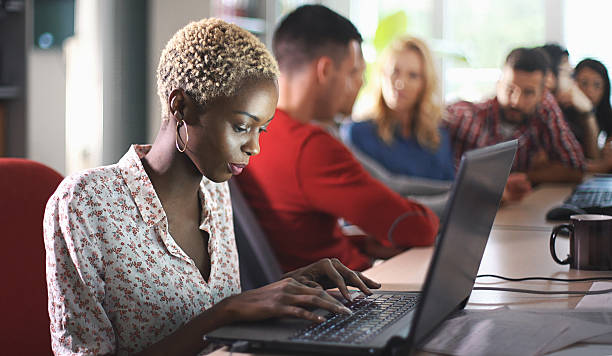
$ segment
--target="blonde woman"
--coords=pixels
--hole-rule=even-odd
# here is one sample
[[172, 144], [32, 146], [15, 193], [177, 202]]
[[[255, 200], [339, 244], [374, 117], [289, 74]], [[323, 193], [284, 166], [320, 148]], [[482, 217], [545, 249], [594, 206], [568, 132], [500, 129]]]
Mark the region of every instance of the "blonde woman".
[[[380, 62], [380, 87], [377, 92], [376, 103], [369, 120], [351, 123], [342, 127], [341, 134], [343, 139], [361, 161], [374, 175], [382, 180], [399, 193], [406, 195], [436, 194], [447, 190], [454, 177], [454, 167], [453, 156], [447, 131], [440, 127], [443, 113], [438, 87], [438, 81], [430, 51], [422, 40], [414, 37], [403, 37], [396, 40], [383, 52]], [[402, 179], [407, 177], [414, 178], [410, 180]]]

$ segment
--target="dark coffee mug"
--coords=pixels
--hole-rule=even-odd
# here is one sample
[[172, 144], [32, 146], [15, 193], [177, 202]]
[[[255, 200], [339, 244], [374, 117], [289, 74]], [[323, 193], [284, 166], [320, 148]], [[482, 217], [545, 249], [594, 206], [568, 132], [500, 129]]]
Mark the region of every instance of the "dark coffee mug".
[[[591, 214], [582, 214], [570, 216], [570, 224], [565, 224], [554, 227], [550, 238], [550, 252], [556, 263], [563, 264], [569, 264], [571, 269], [588, 270], [612, 270], [612, 216]], [[555, 250], [555, 243], [557, 235], [560, 231], [565, 229], [570, 231], [570, 252], [566, 259], [562, 261], [557, 257]]]

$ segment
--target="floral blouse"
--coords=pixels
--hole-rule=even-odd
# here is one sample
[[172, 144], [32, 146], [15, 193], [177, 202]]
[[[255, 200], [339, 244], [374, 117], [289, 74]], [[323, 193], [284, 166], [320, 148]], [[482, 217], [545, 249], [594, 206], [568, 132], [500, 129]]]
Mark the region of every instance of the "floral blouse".
[[169, 233], [167, 217], [140, 160], [151, 147], [134, 145], [117, 164], [92, 169], [68, 176], [47, 203], [44, 221], [48, 299], [52, 347], [56, 355], [90, 355], [110, 353], [124, 354], [137, 352], [162, 339], [214, 304], [229, 296], [240, 293], [238, 258], [233, 229], [231, 203], [227, 183], [214, 183], [203, 177], [200, 187], [202, 210], [200, 229], [209, 233], [208, 251], [211, 265], [209, 281], [205, 280], [192, 260], [178, 245]]

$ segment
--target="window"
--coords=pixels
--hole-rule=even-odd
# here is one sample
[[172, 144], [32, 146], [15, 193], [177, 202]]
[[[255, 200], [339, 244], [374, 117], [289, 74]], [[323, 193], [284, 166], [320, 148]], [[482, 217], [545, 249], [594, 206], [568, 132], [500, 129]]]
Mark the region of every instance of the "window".
[[609, 70], [612, 69], [612, 47], [608, 45], [610, 29], [609, 25], [610, 15], [612, 12], [612, 2], [608, 1], [594, 0], [583, 0], [579, 1], [566, 1], [564, 12], [564, 26], [565, 42], [570, 54], [570, 64], [575, 65], [581, 60], [588, 57], [600, 60]]
[[537, 46], [546, 43], [546, 22], [544, 1], [522, 0], [507, 1], [503, 0], [454, 0], [446, 2], [444, 28], [443, 32], [446, 42], [457, 48], [457, 53], [465, 56], [467, 62], [453, 59], [453, 56], [445, 56], [444, 77], [445, 98], [448, 103], [461, 99], [475, 101], [494, 95], [495, 85], [506, 56], [513, 48], [521, 46]]
[[[494, 95], [495, 84], [499, 76], [501, 66], [510, 50], [519, 46], [534, 46], [546, 43], [546, 1], [520, 0], [508, 1], [502, 0], [429, 0], [411, 2], [383, 0], [378, 2], [370, 1], [351, 1], [350, 17], [364, 37], [364, 54], [369, 64], [374, 64], [377, 54], [372, 43], [380, 19], [402, 10], [407, 16], [406, 32], [424, 39], [429, 45], [438, 61], [438, 68], [445, 100], [449, 103], [460, 99], [477, 101]], [[366, 95], [362, 95], [356, 107], [357, 113], [362, 112], [372, 100]], [[373, 81], [375, 73], [370, 73], [367, 78]]]

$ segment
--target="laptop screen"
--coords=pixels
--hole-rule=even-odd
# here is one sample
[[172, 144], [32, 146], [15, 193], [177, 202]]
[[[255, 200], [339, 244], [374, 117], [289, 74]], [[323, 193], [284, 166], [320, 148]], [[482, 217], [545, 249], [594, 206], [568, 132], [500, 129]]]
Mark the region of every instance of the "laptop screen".
[[503, 143], [467, 152], [463, 155], [451, 196], [447, 204], [445, 213], [446, 219], [441, 228], [434, 255], [429, 268], [420, 303], [422, 303], [413, 320], [412, 331], [413, 345], [418, 345], [452, 312], [463, 307], [472, 290], [488, 238], [513, 161], [518, 141], [514, 140]]

